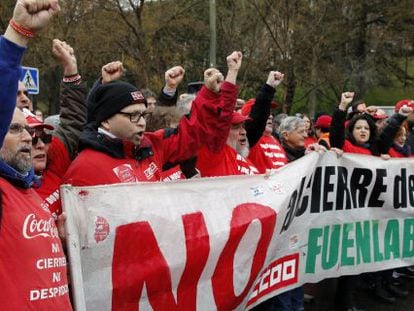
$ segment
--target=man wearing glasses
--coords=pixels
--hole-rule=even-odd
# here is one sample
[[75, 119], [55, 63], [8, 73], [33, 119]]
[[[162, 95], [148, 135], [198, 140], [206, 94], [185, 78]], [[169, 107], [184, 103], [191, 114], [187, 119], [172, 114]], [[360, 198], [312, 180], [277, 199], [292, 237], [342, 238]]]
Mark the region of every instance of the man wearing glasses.
[[65, 183], [78, 186], [146, 181], [161, 181], [162, 166], [167, 163], [175, 164], [191, 158], [196, 155], [202, 144], [207, 143], [214, 137], [217, 141], [226, 139], [230, 126], [231, 116], [236, 102], [238, 90], [236, 83], [237, 74], [241, 64], [241, 52], [234, 52], [227, 57], [228, 73], [224, 82], [222, 75], [217, 75], [216, 89], [212, 90], [208, 89], [200, 93], [193, 103], [191, 113], [181, 119], [177, 128], [145, 133], [146, 126], [147, 106], [144, 96], [136, 87], [128, 83], [120, 81], [112, 81], [108, 83], [97, 82], [88, 97], [88, 124], [81, 135], [79, 145], [81, 151], [69, 168], [64, 178]]

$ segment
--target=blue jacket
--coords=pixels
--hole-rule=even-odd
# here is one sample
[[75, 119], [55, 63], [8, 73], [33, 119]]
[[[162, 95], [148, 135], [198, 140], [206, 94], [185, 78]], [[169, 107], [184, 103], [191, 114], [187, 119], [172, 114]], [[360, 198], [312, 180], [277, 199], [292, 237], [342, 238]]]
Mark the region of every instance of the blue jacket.
[[[18, 82], [21, 70], [20, 66], [23, 55], [26, 49], [15, 44], [9, 41], [1, 35], [0, 40], [0, 147], [3, 145], [4, 139], [8, 131], [9, 126], [11, 122], [16, 104], [16, 100], [18, 87]], [[28, 188], [38, 183], [37, 179], [34, 174], [33, 169], [26, 174], [21, 174], [5, 163], [0, 160], [0, 176], [8, 180], [14, 185], [19, 187]]]

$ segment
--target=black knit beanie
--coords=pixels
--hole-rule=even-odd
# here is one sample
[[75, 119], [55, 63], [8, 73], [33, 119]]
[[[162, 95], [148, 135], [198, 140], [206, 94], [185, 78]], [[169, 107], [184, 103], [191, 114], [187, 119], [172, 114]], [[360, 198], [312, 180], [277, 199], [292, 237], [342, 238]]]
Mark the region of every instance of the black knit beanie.
[[113, 81], [106, 84], [100, 84], [93, 88], [89, 94], [88, 99], [88, 123], [94, 122], [96, 126], [99, 126], [101, 122], [106, 120], [123, 109], [125, 107], [135, 103], [142, 103], [146, 104], [144, 97], [140, 91], [134, 86], [126, 82], [120, 81]]

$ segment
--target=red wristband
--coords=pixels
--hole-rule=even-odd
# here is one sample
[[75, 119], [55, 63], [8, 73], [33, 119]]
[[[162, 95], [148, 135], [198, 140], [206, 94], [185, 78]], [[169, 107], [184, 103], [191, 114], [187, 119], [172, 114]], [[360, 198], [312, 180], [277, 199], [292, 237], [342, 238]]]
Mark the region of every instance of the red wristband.
[[17, 23], [14, 19], [11, 19], [9, 23], [10, 26], [17, 32], [21, 35], [28, 38], [33, 38], [35, 37], [35, 33], [32, 31], [23, 27]]
[[78, 74], [71, 76], [67, 76], [63, 77], [63, 82], [68, 83], [75, 83], [80, 82], [81, 78], [82, 77]]

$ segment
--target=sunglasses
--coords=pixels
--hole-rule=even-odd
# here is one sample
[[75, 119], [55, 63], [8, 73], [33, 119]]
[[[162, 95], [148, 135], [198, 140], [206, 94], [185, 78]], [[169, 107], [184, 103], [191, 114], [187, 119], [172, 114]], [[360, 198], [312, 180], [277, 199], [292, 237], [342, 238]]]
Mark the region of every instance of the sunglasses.
[[42, 132], [39, 134], [35, 132], [34, 136], [33, 134], [32, 137], [32, 145], [36, 145], [38, 142], [40, 138], [44, 144], [49, 144], [52, 140], [52, 136], [53, 135], [45, 133], [42, 129]]

